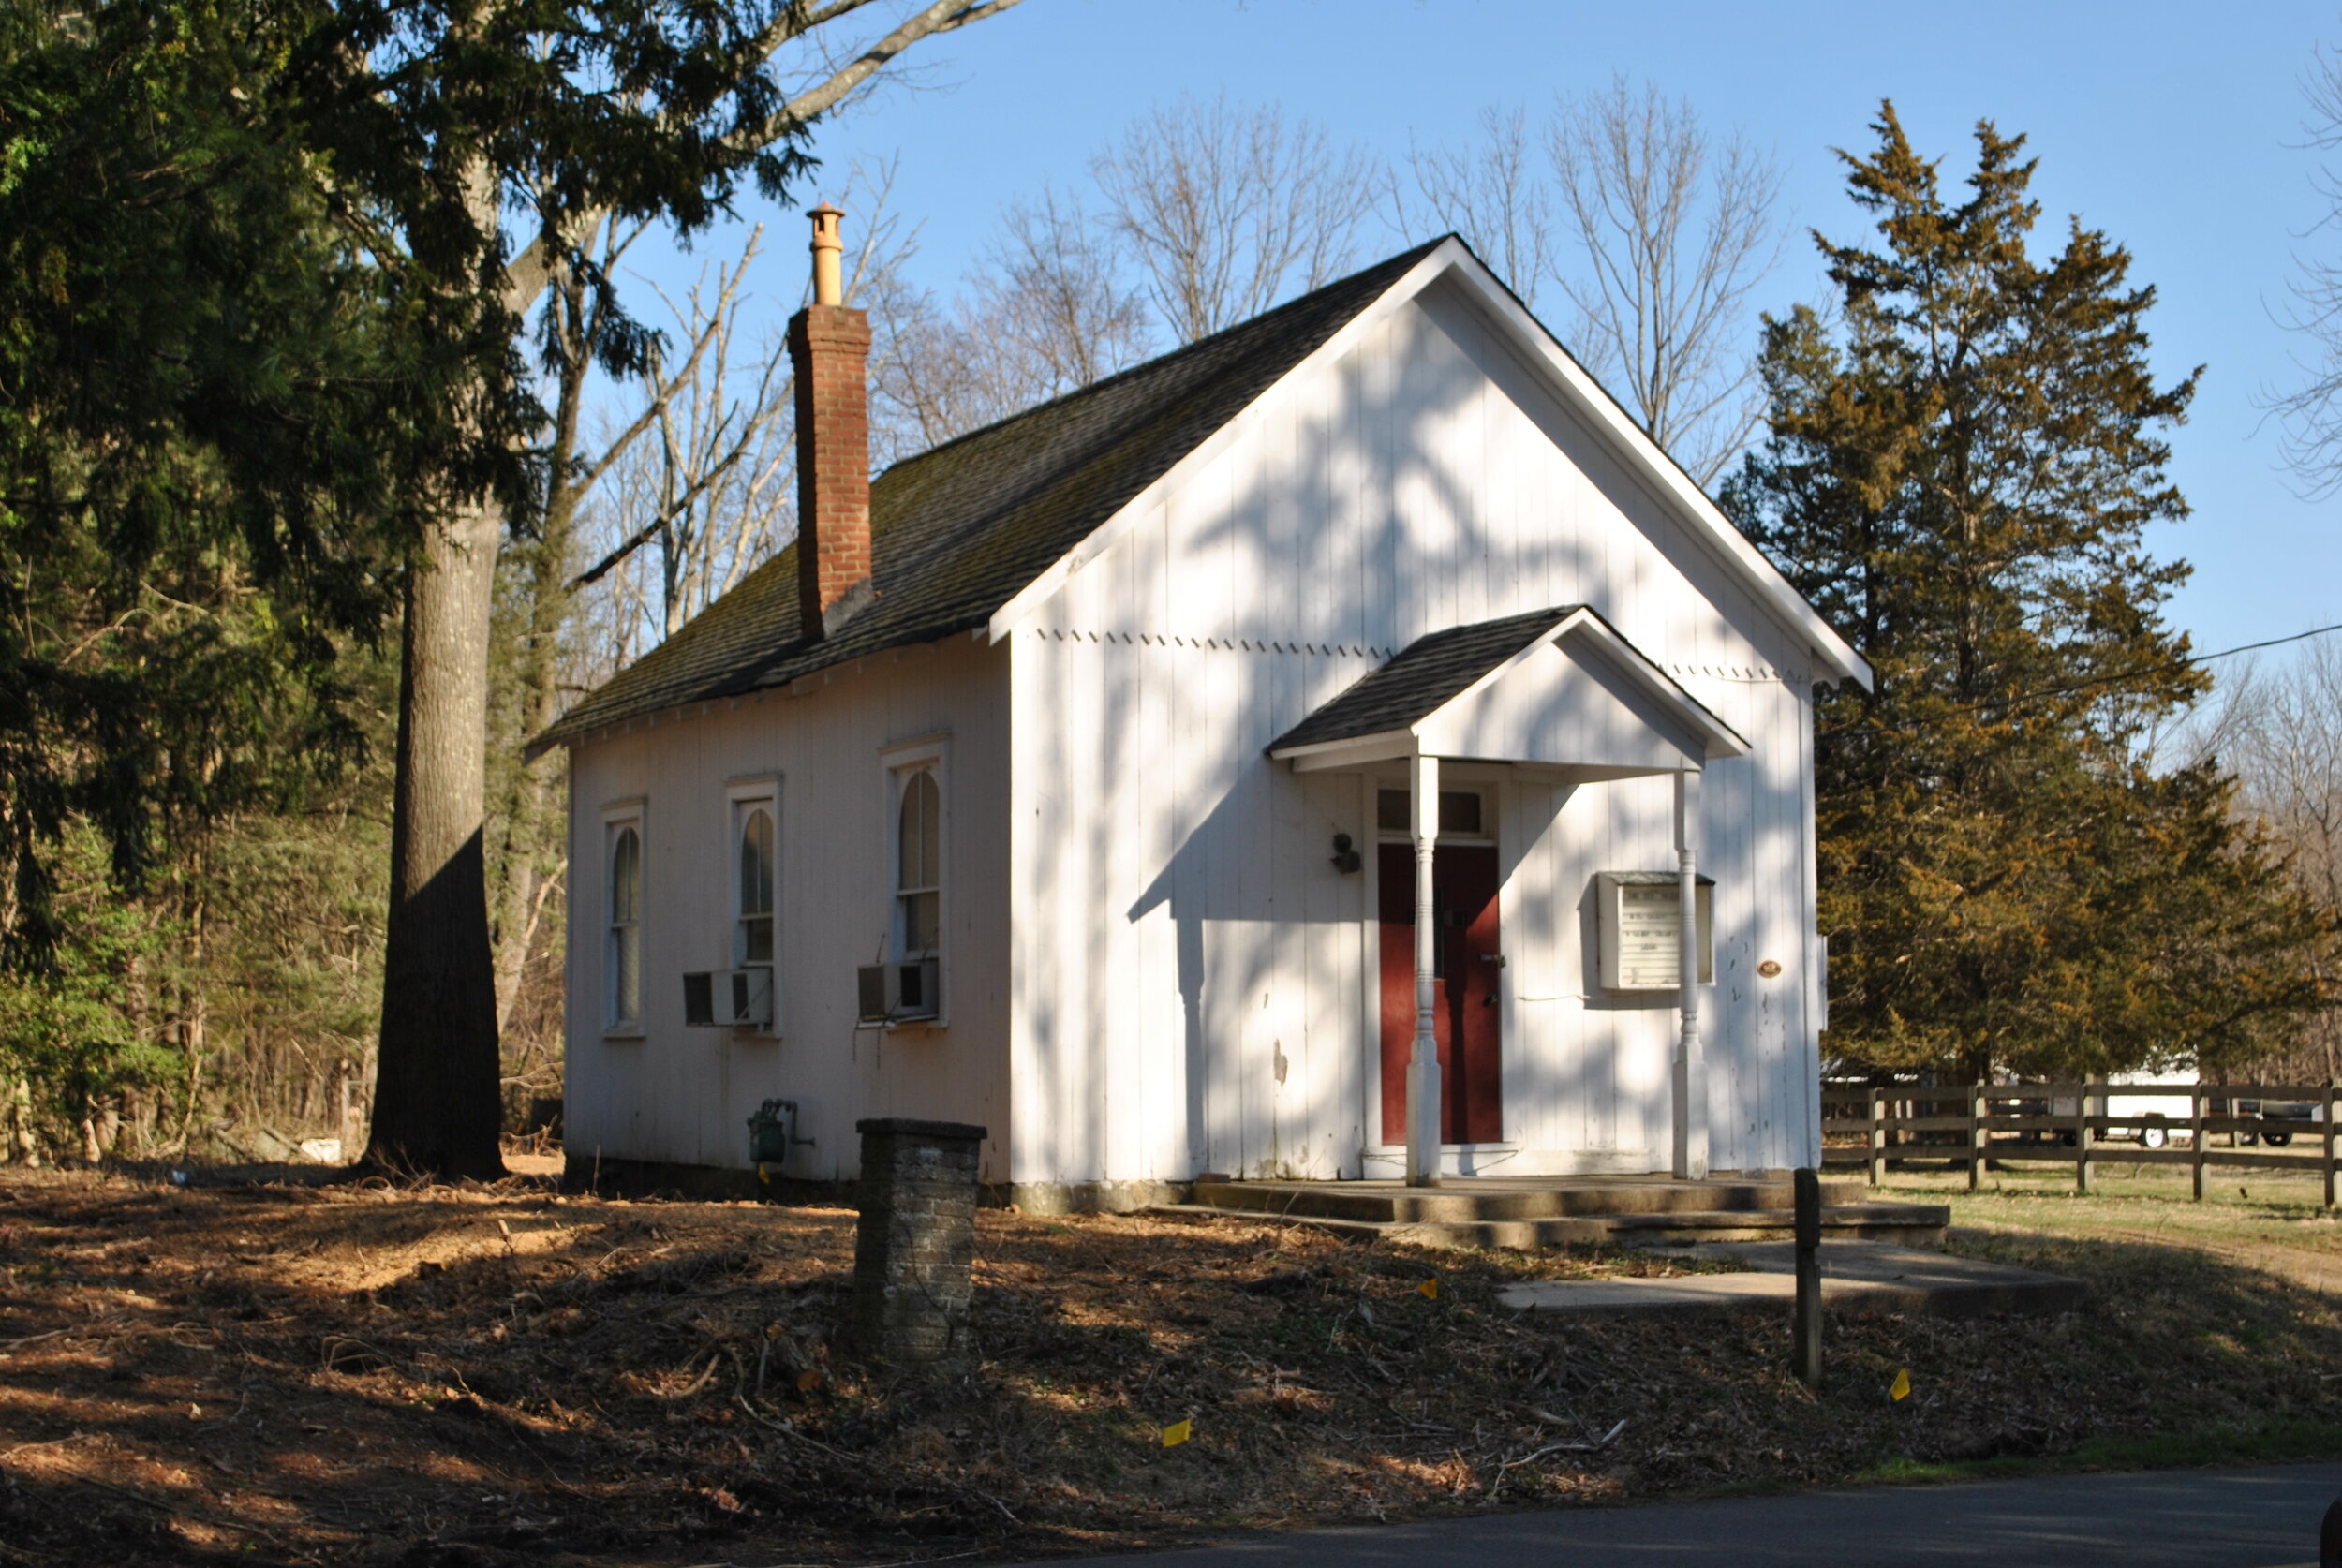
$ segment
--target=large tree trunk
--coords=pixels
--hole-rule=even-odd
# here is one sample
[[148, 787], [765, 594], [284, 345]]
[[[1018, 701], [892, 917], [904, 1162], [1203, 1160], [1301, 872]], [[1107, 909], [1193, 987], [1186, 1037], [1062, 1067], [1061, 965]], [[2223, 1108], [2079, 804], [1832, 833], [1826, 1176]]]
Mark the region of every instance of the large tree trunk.
[[[492, 506], [465, 506], [431, 531], [408, 589], [394, 805], [391, 908], [386, 932], [384, 993], [368, 1161], [442, 1176], [500, 1176], [498, 987], [488, 917], [484, 817], [486, 719], [495, 567], [502, 520]], [[931, 0], [817, 86], [789, 102], [767, 123], [737, 134], [748, 145], [767, 146], [833, 107], [914, 43], [1009, 9], [1020, 0]], [[555, 256], [540, 237], [509, 262], [503, 277], [504, 305], [522, 318], [548, 283]], [[498, 172], [477, 159], [459, 174], [477, 232], [497, 235], [502, 215]], [[766, 29], [758, 46], [766, 57], [816, 24], [792, 6]], [[580, 231], [589, 232], [607, 214], [577, 214]], [[856, 2], [823, 12], [825, 20], [860, 8]]]
[[378, 1074], [367, 1162], [446, 1176], [501, 1176], [498, 1030], [484, 883], [484, 740], [493, 578], [501, 524], [493, 506], [469, 504], [432, 529], [407, 590], [396, 764], [392, 874]]

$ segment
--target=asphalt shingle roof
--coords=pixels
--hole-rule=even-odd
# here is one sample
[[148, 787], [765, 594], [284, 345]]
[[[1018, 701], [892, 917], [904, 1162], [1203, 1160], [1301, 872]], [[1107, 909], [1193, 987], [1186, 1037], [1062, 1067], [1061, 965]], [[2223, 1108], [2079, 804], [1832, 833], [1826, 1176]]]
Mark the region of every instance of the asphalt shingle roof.
[[586, 698], [532, 744], [541, 748], [648, 712], [776, 686], [852, 659], [981, 628], [1000, 608], [1325, 342], [1441, 243], [1434, 240], [1181, 349], [895, 465], [872, 483], [871, 509], [874, 600], [833, 638], [808, 643], [800, 628], [795, 543], [790, 544], [664, 643]]
[[1571, 604], [1442, 630], [1422, 637], [1320, 707], [1271, 745], [1270, 751], [1359, 738], [1404, 729], [1426, 717], [1556, 627], [1580, 607]]

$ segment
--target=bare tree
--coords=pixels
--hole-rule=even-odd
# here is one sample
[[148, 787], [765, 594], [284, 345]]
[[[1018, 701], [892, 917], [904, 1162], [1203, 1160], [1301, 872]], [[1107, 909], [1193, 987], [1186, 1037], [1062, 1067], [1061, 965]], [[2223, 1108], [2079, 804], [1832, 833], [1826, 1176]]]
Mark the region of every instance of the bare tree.
[[659, 570], [655, 607], [658, 639], [671, 635], [776, 548], [788, 531], [786, 493], [794, 474], [790, 381], [785, 355], [770, 343], [753, 359], [740, 350], [742, 284], [761, 249], [761, 226], [749, 238], [737, 262], [699, 279], [679, 303], [660, 293], [692, 355], [681, 371], [662, 376], [659, 353], [653, 352], [645, 405], [633, 426], [643, 439], [622, 439], [612, 453], [613, 510], [628, 529], [626, 537], [573, 584], [586, 586], [645, 545], [655, 545]]
[[1090, 170], [1108, 207], [1105, 221], [1146, 277], [1146, 291], [1179, 342], [1191, 342], [1262, 312], [1290, 293], [1314, 288], [1339, 275], [1351, 259], [1354, 239], [1381, 183], [1374, 163], [1359, 149], [1333, 143], [1323, 127], [1306, 119], [1288, 121], [1277, 108], [1237, 109], [1221, 96], [1207, 103], [1190, 98], [1141, 116], [1119, 141], [1092, 157]]
[[1454, 229], [1535, 311], [1554, 289], [1573, 307], [1564, 339], [1698, 483], [1711, 486], [1746, 444], [1758, 417], [1747, 297], [1777, 261], [1783, 238], [1773, 217], [1781, 179], [1775, 164], [1737, 137], [1719, 144], [1687, 104], [1615, 79], [1608, 90], [1578, 99], [1560, 98], [1539, 128], [1519, 107], [1484, 109], [1475, 142], [1411, 146], [1403, 176], [1391, 180], [1388, 205], [1400, 229], [1414, 237]]
[[874, 401], [884, 415], [874, 431], [897, 455], [923, 450], [1124, 369], [1148, 356], [1153, 338], [1144, 301], [1122, 278], [1112, 236], [1085, 212], [1077, 197], [1046, 185], [1037, 198], [1010, 205], [970, 285], [948, 303], [889, 276], [867, 292], [877, 331], [872, 380]]
[[1402, 233], [1421, 237], [1446, 229], [1456, 230], [1534, 312], [1544, 287], [1554, 280], [1558, 259], [1554, 200], [1525, 108], [1489, 106], [1480, 112], [1481, 138], [1475, 142], [1423, 145], [1411, 141], [1407, 160], [1408, 183], [1393, 179], [1389, 188], [1397, 227]]
[[1010, 205], [986, 257], [987, 275], [979, 286], [981, 313], [1004, 337], [1020, 362], [1033, 402], [1088, 385], [1146, 358], [1153, 338], [1143, 300], [1126, 282], [1111, 235], [1087, 212], [1077, 197], [1045, 185], [1037, 198]]
[[[2281, 319], [2314, 344], [2313, 357], [2301, 364], [2302, 382], [2290, 392], [2262, 394], [2264, 404], [2282, 418], [2284, 456], [2312, 497], [2325, 498], [2342, 487], [2342, 261], [2309, 257], [2295, 259], [2299, 274], [2292, 284], [2293, 303]], [[2311, 116], [2305, 129], [2305, 145], [2322, 157], [2311, 183], [2326, 210], [2309, 232], [2342, 233], [2342, 174], [2331, 160], [2342, 148], [2342, 54], [2321, 48], [2315, 53], [2312, 71], [2303, 87]]]
[[1737, 136], [1719, 145], [1684, 100], [1668, 101], [1651, 85], [1637, 92], [1621, 77], [1606, 92], [1557, 105], [1546, 142], [1564, 228], [1576, 243], [1579, 266], [1559, 279], [1579, 316], [1572, 345], [1593, 372], [1610, 380], [1648, 432], [1703, 486], [1712, 484], [1747, 442], [1758, 415], [1743, 321], [1748, 295], [1777, 261], [1782, 240], [1773, 217], [1782, 180], [1776, 164]]
[[[2328, 911], [2342, 910], [2342, 647], [2321, 639], [2290, 662], [2274, 671], [2252, 669], [2225, 686], [2220, 700], [2200, 716], [2190, 737], [2196, 756], [2215, 755], [2238, 778], [2237, 812], [2264, 825], [2284, 856], [2296, 887]], [[2283, 1077], [2328, 1077], [2342, 1070], [2342, 1015], [2332, 1007], [2308, 1016], [2300, 1048], [2291, 1058], [2267, 1065]]]
[[[703, 274], [679, 301], [658, 289], [673, 328], [653, 340], [629, 409], [617, 416], [584, 481], [609, 481], [592, 510], [599, 556], [567, 585], [572, 594], [603, 584], [622, 613], [594, 619], [609, 647], [595, 667], [614, 671], [671, 635], [785, 544], [794, 532], [795, 434], [793, 377], [784, 345], [776, 336], [752, 347], [743, 337], [744, 318], [755, 297], [745, 288], [762, 252], [762, 226], [749, 235], [737, 260]], [[839, 200], [855, 214], [855, 245], [844, 281], [847, 303], [863, 303], [902, 291], [901, 268], [915, 247], [916, 229], [905, 229], [890, 204], [897, 160], [852, 164]], [[688, 347], [671, 372], [660, 345], [671, 340]], [[874, 352], [884, 358], [894, 347], [883, 339]]]

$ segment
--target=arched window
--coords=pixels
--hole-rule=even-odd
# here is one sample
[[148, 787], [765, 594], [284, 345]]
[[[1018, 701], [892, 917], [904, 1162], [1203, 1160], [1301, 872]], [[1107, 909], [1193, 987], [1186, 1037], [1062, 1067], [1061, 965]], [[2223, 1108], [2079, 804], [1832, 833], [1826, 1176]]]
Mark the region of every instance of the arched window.
[[637, 826], [630, 823], [617, 825], [612, 836], [610, 856], [608, 967], [609, 984], [608, 1020], [614, 1026], [635, 1026], [641, 1024], [641, 973], [642, 843]]
[[775, 852], [774, 821], [770, 810], [761, 804], [745, 807], [741, 817], [737, 868], [737, 919], [734, 955], [736, 966], [774, 963]]
[[941, 939], [941, 863], [940, 792], [933, 769], [924, 768], [903, 775], [898, 820], [897, 923], [897, 958], [907, 961], [937, 956]]

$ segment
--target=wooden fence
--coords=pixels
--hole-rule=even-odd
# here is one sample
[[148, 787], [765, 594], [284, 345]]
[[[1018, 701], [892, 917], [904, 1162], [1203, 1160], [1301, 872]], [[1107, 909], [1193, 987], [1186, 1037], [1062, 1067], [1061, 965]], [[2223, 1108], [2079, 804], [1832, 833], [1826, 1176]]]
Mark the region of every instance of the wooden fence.
[[[1885, 1181], [1890, 1167], [1966, 1170], [1971, 1190], [1980, 1185], [1987, 1165], [2034, 1161], [2072, 1164], [2078, 1191], [2090, 1192], [2093, 1166], [2103, 1163], [2180, 1165], [2191, 1168], [2194, 1198], [2203, 1198], [2208, 1165], [2249, 1166], [2322, 1175], [2325, 1206], [2337, 1206], [2336, 1110], [2342, 1081], [2320, 1085], [2118, 1084], [2095, 1081], [2077, 1084], [1940, 1086], [1825, 1084], [1821, 1092], [1824, 1166], [1863, 1166], [1872, 1186]], [[2120, 1114], [2109, 1114], [2109, 1100], [2155, 1102], [2153, 1111], [2130, 1104]], [[2273, 1105], [2295, 1107], [2295, 1115], [2276, 1118], [2264, 1112]]]

